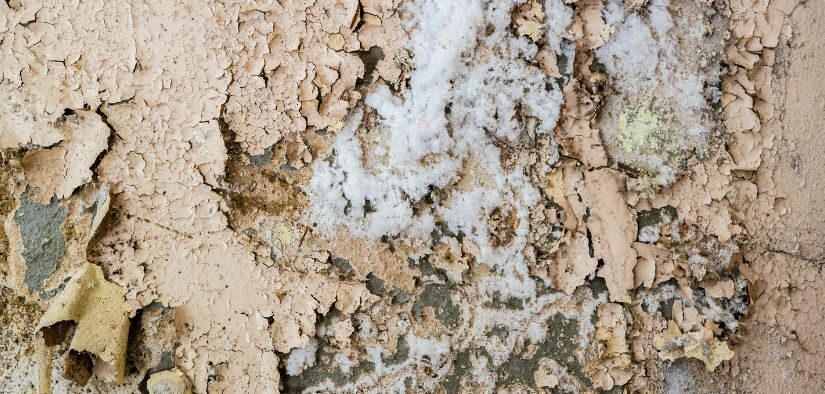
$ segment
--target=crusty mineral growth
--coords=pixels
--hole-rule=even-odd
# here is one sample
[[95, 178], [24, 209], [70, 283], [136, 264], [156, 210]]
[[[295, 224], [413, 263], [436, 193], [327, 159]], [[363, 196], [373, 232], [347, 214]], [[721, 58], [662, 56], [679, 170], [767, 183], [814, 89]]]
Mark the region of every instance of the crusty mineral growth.
[[0, 1], [0, 328], [0, 392], [259, 393], [345, 392], [530, 393], [553, 392], [823, 392], [825, 342], [817, 324], [825, 306], [821, 206], [825, 87], [817, 71], [823, 61], [825, 2], [786, 0], [315, 0], [123, 1]]

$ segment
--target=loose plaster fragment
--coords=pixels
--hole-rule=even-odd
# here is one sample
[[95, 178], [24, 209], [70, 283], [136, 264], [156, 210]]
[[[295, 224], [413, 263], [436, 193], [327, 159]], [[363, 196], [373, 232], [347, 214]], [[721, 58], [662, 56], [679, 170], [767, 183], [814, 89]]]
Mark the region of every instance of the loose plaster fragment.
[[90, 181], [92, 176], [90, 168], [100, 154], [107, 148], [110, 131], [99, 115], [93, 112], [85, 111], [77, 111], [75, 115], [69, 116], [58, 126], [64, 137], [63, 141], [55, 147], [37, 151], [26, 156], [22, 162], [26, 178], [29, 184], [37, 188], [34, 195], [39, 202], [47, 203], [53, 196], [62, 199], [70, 196], [76, 188]]
[[625, 385], [632, 377], [630, 352], [627, 340], [627, 331], [628, 323], [624, 313], [624, 309], [622, 305], [614, 303], [607, 303], [599, 306], [597, 310], [598, 318], [596, 325], [595, 339], [599, 342], [599, 359], [594, 368], [594, 387], [609, 390], [618, 385]]
[[587, 49], [595, 49], [605, 44], [610, 34], [609, 26], [604, 21], [602, 15], [604, 7], [604, 3], [600, 0], [578, 0], [571, 29], [576, 40], [580, 45]]
[[48, 118], [40, 116], [39, 109], [30, 103], [28, 89], [19, 89], [4, 84], [0, 85], [0, 149], [10, 149], [30, 145], [45, 147], [53, 145], [64, 139], [60, 131], [51, 125]]
[[517, 17], [515, 21], [516, 29], [519, 35], [528, 37], [535, 42], [540, 40], [543, 36], [545, 31], [544, 22], [545, 15], [541, 3], [535, 0], [530, 0], [525, 3], [517, 7], [516, 11]]
[[730, 360], [735, 353], [728, 347], [727, 342], [721, 341], [714, 337], [706, 338], [701, 332], [688, 332], [683, 334], [675, 321], [669, 320], [667, 329], [664, 333], [657, 335], [653, 338], [653, 345], [659, 352], [659, 357], [665, 360], [674, 360], [685, 357], [698, 359], [702, 361], [708, 371], [712, 371], [724, 361]]
[[65, 321], [74, 321], [77, 325], [69, 347], [76, 352], [87, 352], [95, 355], [94, 371], [96, 375], [117, 383], [122, 383], [124, 376], [126, 348], [129, 328], [129, 315], [131, 308], [125, 301], [126, 290], [106, 280], [100, 267], [87, 262], [73, 277], [61, 293], [57, 296], [41, 318], [37, 330]]
[[634, 289], [634, 271], [637, 255], [632, 245], [637, 233], [636, 217], [627, 205], [625, 187], [622, 175], [615, 170], [604, 168], [585, 173], [584, 183], [580, 189], [581, 197], [590, 210], [590, 215], [587, 221], [587, 228], [591, 233], [595, 257], [604, 260], [604, 265], [597, 274], [605, 279], [610, 295], [610, 300], [616, 302], [631, 302], [628, 290]]
[[455, 238], [451, 237], [443, 237], [433, 248], [433, 252], [430, 256], [431, 263], [436, 267], [444, 270], [449, 280], [454, 283], [462, 283], [463, 279], [461, 275], [469, 269], [468, 261], [470, 256], [463, 251], [467, 248]]
[[553, 372], [551, 368], [547, 364], [548, 364], [545, 359], [542, 359], [539, 367], [533, 374], [536, 386], [544, 388], [554, 388], [558, 386], [559, 382], [559, 378]]
[[703, 284], [706, 294], [712, 297], [717, 298], [730, 298], [734, 296], [735, 289], [735, 285], [733, 280], [728, 278], [712, 281], [707, 281]]
[[577, 80], [572, 80], [563, 88], [564, 100], [564, 111], [559, 125], [556, 129], [556, 138], [569, 154], [583, 163], [588, 167], [601, 167], [607, 165], [607, 155], [602, 143], [599, 130], [592, 127], [591, 121], [595, 115], [596, 106], [590, 95]]
[[577, 287], [585, 283], [586, 278], [594, 271], [596, 270], [598, 262], [596, 258], [590, 256], [588, 239], [584, 234], [577, 232], [562, 244], [552, 258], [548, 269], [551, 280], [551, 285], [555, 288], [563, 291], [568, 294], [572, 294]]
[[111, 201], [110, 191], [108, 186], [104, 186], [99, 190], [97, 199], [95, 202], [95, 208], [90, 231], [90, 237], [93, 237], [102, 223], [109, 210]]
[[177, 368], [172, 369], [155, 373], [150, 376], [147, 382], [147, 389], [150, 394], [191, 394], [192, 392], [188, 380], [183, 373]]

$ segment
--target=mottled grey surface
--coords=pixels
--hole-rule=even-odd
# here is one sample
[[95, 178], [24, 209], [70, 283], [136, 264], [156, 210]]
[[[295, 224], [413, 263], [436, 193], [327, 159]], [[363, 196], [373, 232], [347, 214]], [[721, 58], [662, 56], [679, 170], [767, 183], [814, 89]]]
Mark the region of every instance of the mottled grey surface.
[[25, 282], [30, 292], [37, 292], [44, 296], [43, 282], [54, 272], [64, 253], [66, 238], [59, 228], [67, 216], [67, 208], [54, 201], [46, 205], [30, 200], [27, 193], [21, 199], [21, 206], [15, 214], [14, 218], [19, 227], [23, 244], [22, 256], [26, 263]]

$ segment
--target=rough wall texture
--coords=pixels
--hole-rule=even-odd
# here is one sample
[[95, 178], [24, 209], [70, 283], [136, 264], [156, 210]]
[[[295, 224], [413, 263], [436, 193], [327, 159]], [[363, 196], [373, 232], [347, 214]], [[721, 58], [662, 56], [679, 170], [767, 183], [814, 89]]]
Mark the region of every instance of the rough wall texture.
[[821, 392], [825, 387], [822, 359], [825, 340], [817, 324], [825, 306], [821, 206], [825, 87], [818, 75], [823, 56], [823, 2], [786, 0], [390, 0], [126, 1], [14, 0], [0, 3], [0, 255], [0, 392], [249, 393], [302, 392], [777, 392]]

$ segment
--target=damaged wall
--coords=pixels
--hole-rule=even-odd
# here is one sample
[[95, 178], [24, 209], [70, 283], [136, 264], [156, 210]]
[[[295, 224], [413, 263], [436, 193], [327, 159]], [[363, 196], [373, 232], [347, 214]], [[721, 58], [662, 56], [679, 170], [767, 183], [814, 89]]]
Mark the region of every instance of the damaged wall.
[[[1, 372], [0, 391], [25, 392], [486, 392], [701, 391], [768, 392], [769, 387], [794, 387], [801, 392], [821, 391], [825, 382], [816, 357], [825, 347], [815, 323], [822, 289], [819, 205], [821, 138], [815, 137], [825, 106], [816, 72], [820, 59], [822, 3], [793, 1], [535, 0], [353, 0], [121, 2], [0, 2], [0, 117], [0, 215], [0, 322], [8, 334], [0, 344]], [[794, 382], [773, 386], [779, 364]]]

